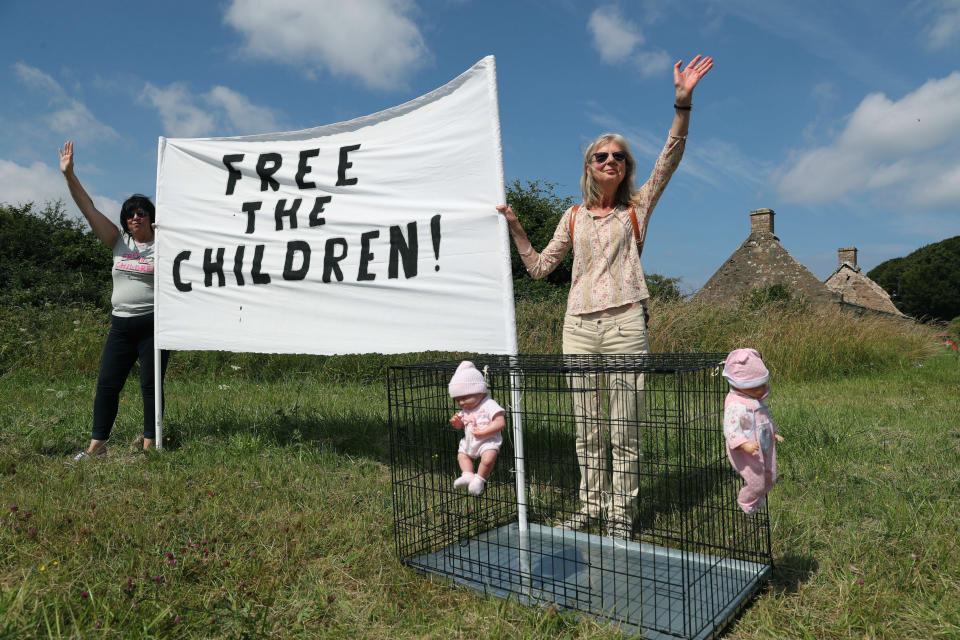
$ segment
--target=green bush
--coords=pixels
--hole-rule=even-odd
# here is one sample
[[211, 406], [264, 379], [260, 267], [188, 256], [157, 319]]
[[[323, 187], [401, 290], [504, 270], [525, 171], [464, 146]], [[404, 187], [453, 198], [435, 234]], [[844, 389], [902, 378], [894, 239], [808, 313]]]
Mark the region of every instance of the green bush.
[[111, 249], [101, 243], [85, 224], [65, 216], [63, 202], [47, 203], [42, 210], [36, 211], [32, 203], [21, 206], [0, 206], [0, 306], [39, 306], [50, 303], [64, 305], [72, 304], [89, 305], [105, 309], [109, 308], [111, 292]]

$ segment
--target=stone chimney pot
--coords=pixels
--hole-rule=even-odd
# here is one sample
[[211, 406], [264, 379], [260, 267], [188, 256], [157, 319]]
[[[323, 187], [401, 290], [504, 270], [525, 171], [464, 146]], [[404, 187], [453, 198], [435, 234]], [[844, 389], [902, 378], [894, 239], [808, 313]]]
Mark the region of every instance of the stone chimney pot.
[[857, 267], [857, 247], [838, 248], [838, 267], [843, 265], [845, 263], [849, 263], [856, 271]]
[[750, 212], [751, 233], [774, 233], [774, 218], [775, 212], [767, 208], [762, 208]]

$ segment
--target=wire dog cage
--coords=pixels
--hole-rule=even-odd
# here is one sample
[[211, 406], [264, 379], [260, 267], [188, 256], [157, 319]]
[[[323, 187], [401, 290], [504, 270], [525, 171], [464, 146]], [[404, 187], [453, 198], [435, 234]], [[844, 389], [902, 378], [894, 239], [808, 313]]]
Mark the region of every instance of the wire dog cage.
[[448, 361], [393, 367], [387, 373], [396, 545], [399, 558], [409, 566], [500, 597], [513, 597], [526, 604], [550, 604], [607, 619], [629, 633], [652, 639], [704, 639], [717, 635], [772, 570], [767, 509], [748, 517], [735, 503], [741, 480], [727, 462], [722, 426], [726, 384], [720, 373], [725, 354], [656, 354], [648, 355], [479, 356], [472, 361], [484, 371], [490, 395], [506, 409], [502, 448], [482, 494], [475, 496], [452, 486], [459, 473], [456, 447], [462, 434], [447, 423], [457, 408], [446, 387], [459, 362]]

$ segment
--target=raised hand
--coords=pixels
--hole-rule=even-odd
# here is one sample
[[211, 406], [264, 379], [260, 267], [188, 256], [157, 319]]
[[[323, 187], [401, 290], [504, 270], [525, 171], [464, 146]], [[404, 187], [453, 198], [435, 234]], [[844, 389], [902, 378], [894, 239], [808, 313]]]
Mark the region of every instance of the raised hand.
[[60, 160], [60, 170], [65, 174], [73, 172], [73, 143], [70, 141], [66, 141], [62, 149], [58, 149]]
[[697, 55], [686, 67], [681, 69], [684, 61], [680, 60], [674, 65], [674, 82], [676, 93], [677, 104], [689, 104], [693, 90], [701, 79], [713, 66], [713, 59], [710, 57], [704, 57]]

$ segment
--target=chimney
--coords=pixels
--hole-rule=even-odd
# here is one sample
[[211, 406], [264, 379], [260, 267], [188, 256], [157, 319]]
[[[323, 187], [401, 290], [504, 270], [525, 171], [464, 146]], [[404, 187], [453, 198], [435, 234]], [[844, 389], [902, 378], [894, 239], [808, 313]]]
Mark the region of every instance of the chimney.
[[857, 247], [838, 248], [838, 267], [843, 265], [845, 263], [849, 263], [857, 271]]
[[774, 218], [775, 212], [767, 208], [754, 210], [750, 212], [751, 230], [751, 234], [756, 233], [774, 233]]

